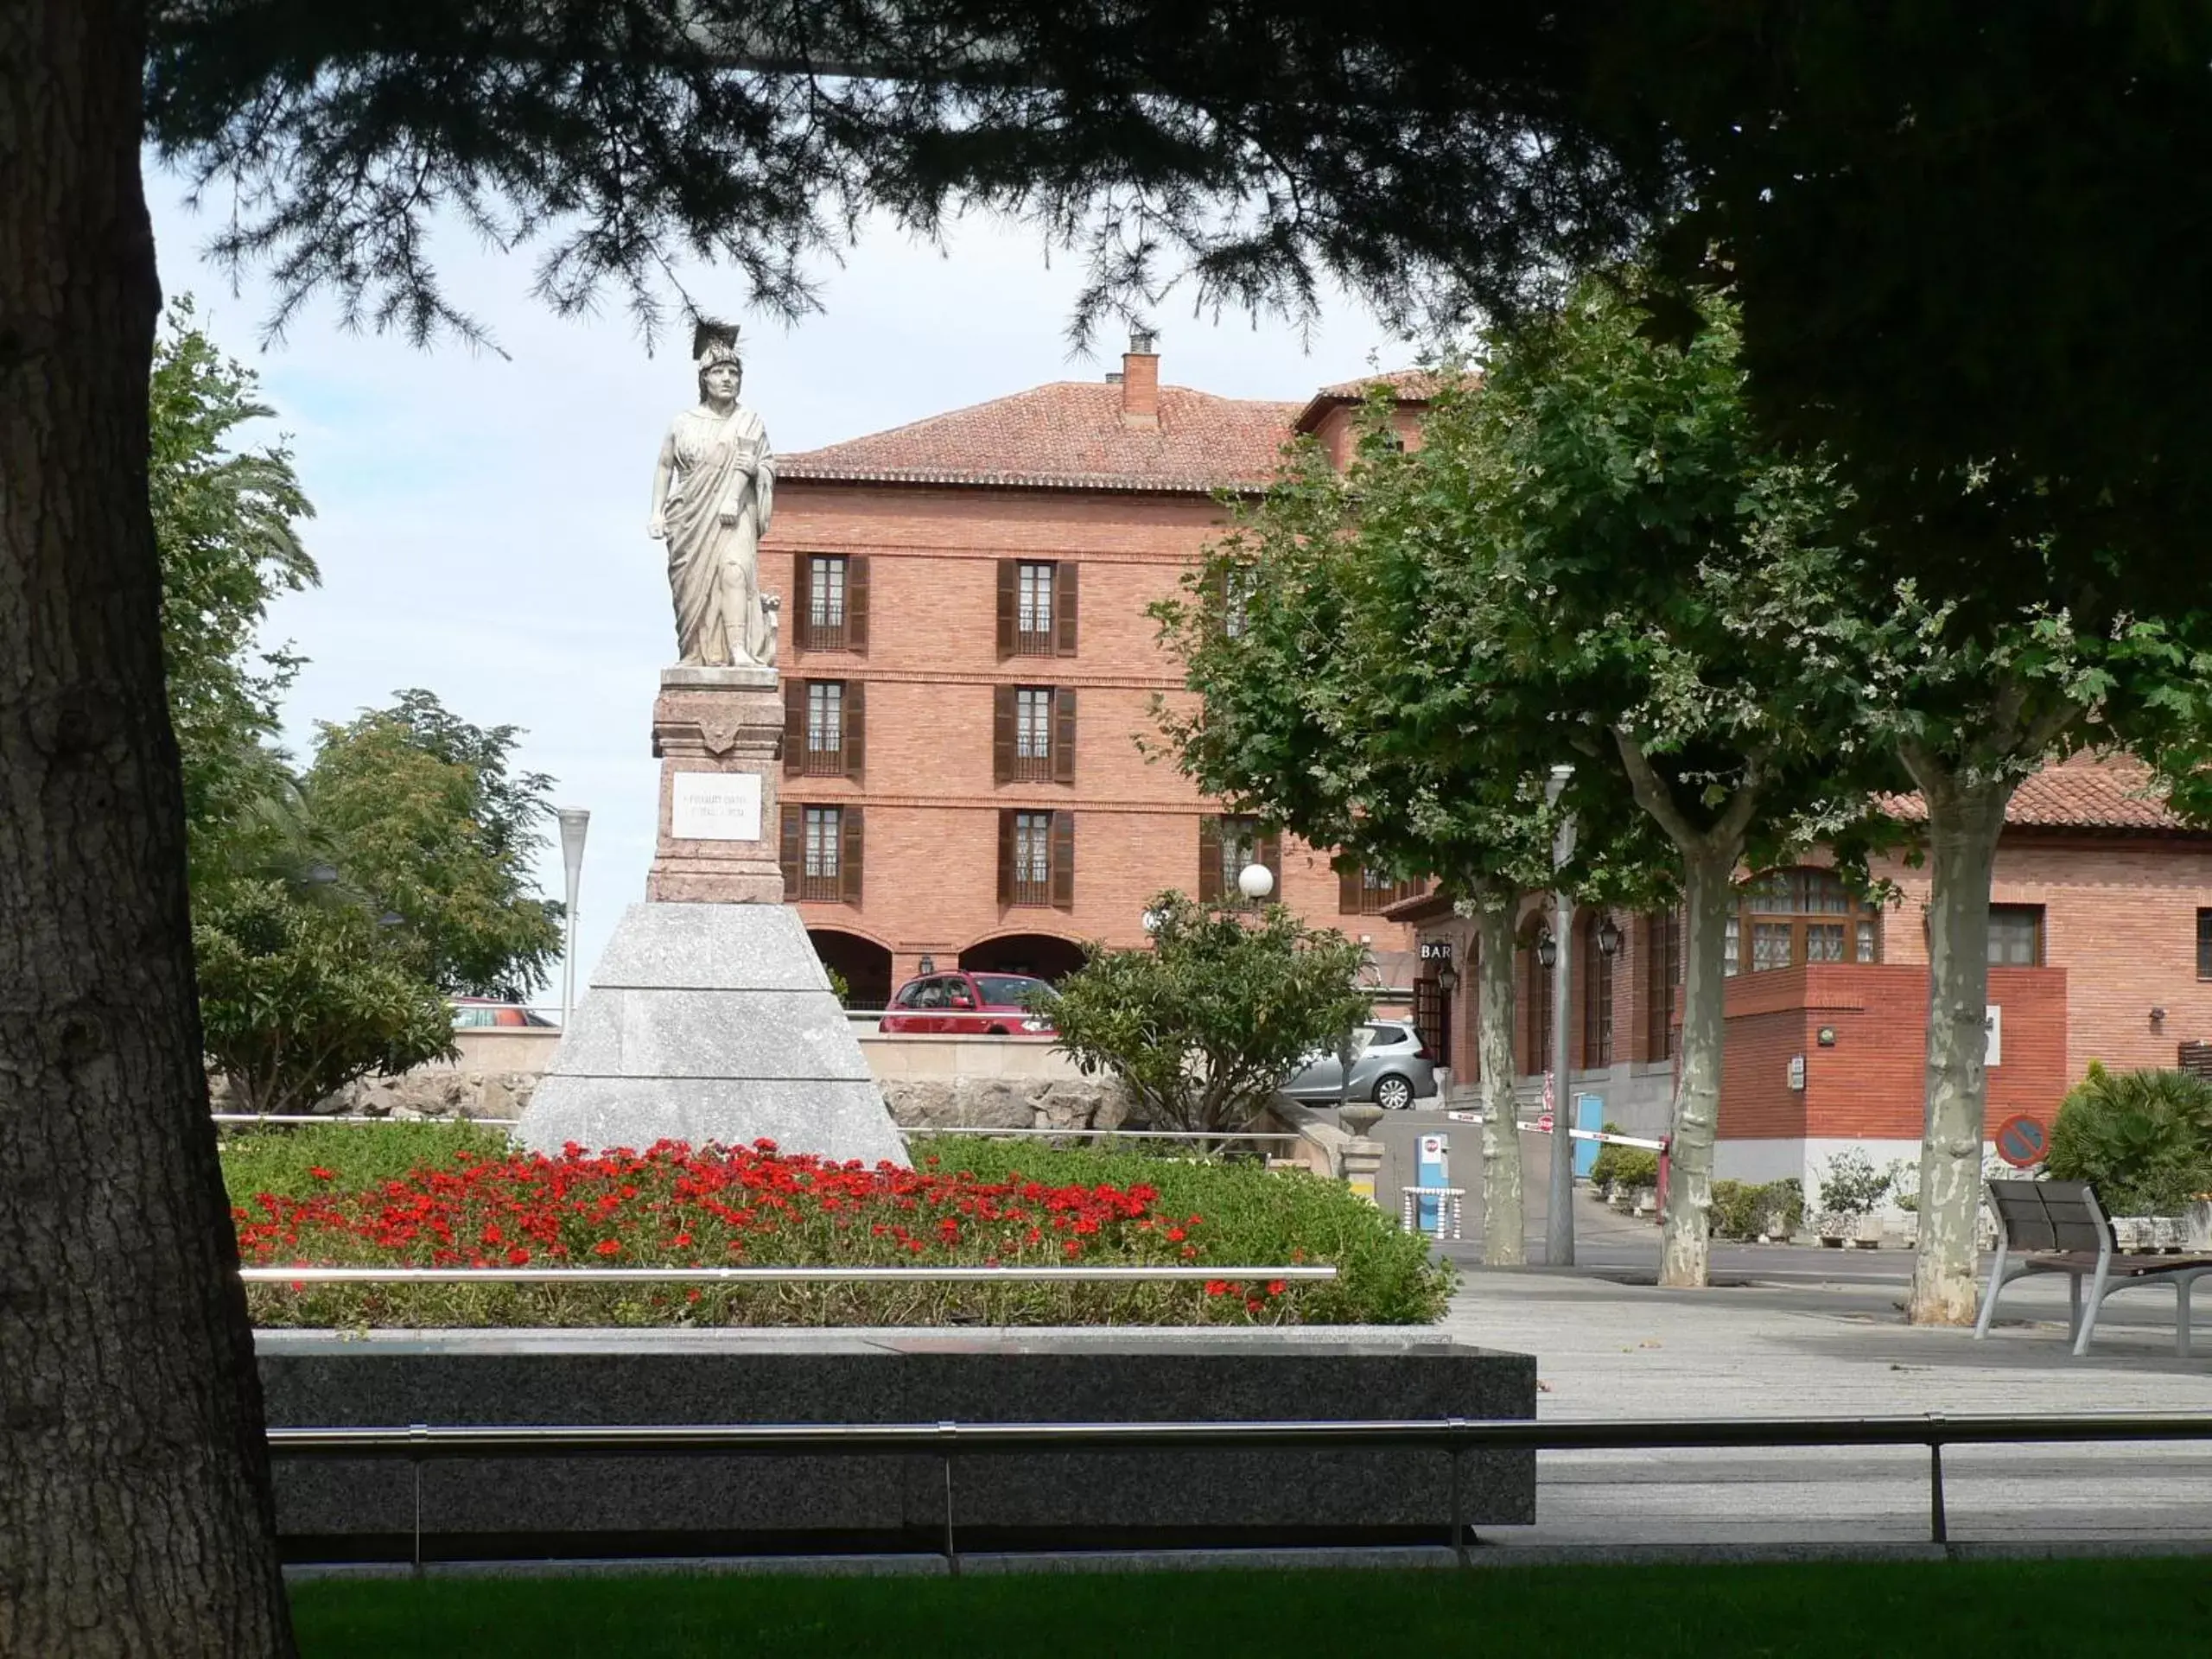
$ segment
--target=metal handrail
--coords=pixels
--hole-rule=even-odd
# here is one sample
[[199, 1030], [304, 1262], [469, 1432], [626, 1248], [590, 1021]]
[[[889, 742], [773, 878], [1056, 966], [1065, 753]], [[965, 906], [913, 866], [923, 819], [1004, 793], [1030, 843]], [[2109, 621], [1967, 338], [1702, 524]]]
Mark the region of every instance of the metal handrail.
[[275, 1456], [406, 1459], [416, 1467], [415, 1560], [421, 1566], [421, 1466], [425, 1461], [482, 1457], [543, 1457], [929, 1453], [941, 1459], [944, 1472], [944, 1550], [951, 1572], [961, 1570], [954, 1512], [953, 1459], [967, 1454], [1138, 1450], [1348, 1448], [1440, 1450], [1450, 1457], [1450, 1536], [1460, 1564], [1468, 1562], [1462, 1461], [1467, 1452], [1773, 1448], [1883, 1446], [1925, 1446], [1929, 1452], [1930, 1542], [1949, 1544], [1942, 1455], [1945, 1446], [2018, 1443], [2106, 1443], [2212, 1440], [2212, 1414], [2107, 1413], [2037, 1417], [1996, 1415], [1557, 1421], [1448, 1419], [1180, 1422], [447, 1426], [269, 1428], [270, 1452]]
[[338, 1124], [453, 1124], [466, 1123], [492, 1127], [513, 1127], [520, 1124], [520, 1118], [472, 1116], [461, 1115], [442, 1117], [400, 1117], [392, 1116], [364, 1114], [281, 1114], [210, 1113], [210, 1120], [218, 1124], [243, 1125], [246, 1124], [306, 1125]]
[[963, 1135], [995, 1137], [1061, 1137], [1079, 1136], [1174, 1141], [1299, 1141], [1305, 1137], [1294, 1132], [1194, 1131], [1108, 1128], [1093, 1127], [1048, 1128], [1000, 1128], [995, 1126], [899, 1124], [894, 1126], [905, 1134], [921, 1136]]
[[1408, 1449], [1561, 1451], [2107, 1442], [2212, 1440], [2212, 1414], [2110, 1413], [2036, 1418], [1998, 1415], [1725, 1420], [1622, 1420], [1578, 1421], [1457, 1419], [1287, 1420], [1255, 1421], [705, 1424], [523, 1426], [435, 1426], [270, 1428], [270, 1448], [285, 1455], [366, 1457], [578, 1456], [758, 1452], [873, 1452], [889, 1450], [1019, 1452], [1058, 1450], [1340, 1446]]
[[1299, 1265], [1079, 1267], [1048, 1266], [660, 1267], [553, 1268], [524, 1267], [450, 1268], [242, 1266], [238, 1277], [246, 1283], [473, 1284], [501, 1282], [582, 1285], [629, 1283], [981, 1283], [1203, 1282], [1255, 1280], [1310, 1282], [1335, 1281], [1339, 1270], [1332, 1264]]

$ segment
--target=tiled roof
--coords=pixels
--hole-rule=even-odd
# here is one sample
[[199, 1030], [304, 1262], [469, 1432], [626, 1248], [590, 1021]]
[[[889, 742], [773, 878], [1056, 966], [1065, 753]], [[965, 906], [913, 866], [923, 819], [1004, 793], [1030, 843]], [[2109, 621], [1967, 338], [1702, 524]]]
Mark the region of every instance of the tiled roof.
[[1118, 384], [1061, 381], [850, 441], [778, 459], [779, 479], [1194, 493], [1262, 486], [1272, 480], [1300, 404], [1221, 397], [1175, 385], [1159, 388], [1157, 426], [1133, 427], [1122, 416], [1123, 388]]
[[[2130, 756], [2079, 754], [2046, 767], [2023, 782], [2007, 806], [2007, 826], [2022, 828], [2152, 831], [2186, 830], [2193, 828], [2168, 807], [2148, 768]], [[1923, 822], [1927, 814], [1922, 798], [1916, 794], [1891, 798], [1883, 804], [1893, 815], [1910, 822]]]
[[1332, 409], [1363, 401], [1374, 387], [1389, 387], [1399, 403], [1424, 403], [1433, 397], [1440, 384], [1440, 376], [1430, 370], [1410, 368], [1375, 374], [1323, 387], [1300, 410], [1295, 424], [1298, 432], [1311, 431]]

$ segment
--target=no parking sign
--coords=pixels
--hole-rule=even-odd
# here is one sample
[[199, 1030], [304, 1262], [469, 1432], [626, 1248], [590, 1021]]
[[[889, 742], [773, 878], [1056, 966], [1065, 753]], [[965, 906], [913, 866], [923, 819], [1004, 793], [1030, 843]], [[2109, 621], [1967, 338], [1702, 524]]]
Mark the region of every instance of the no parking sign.
[[2025, 1169], [2042, 1162], [2049, 1145], [2046, 1129], [2038, 1119], [2026, 1113], [2017, 1113], [2005, 1119], [1999, 1126], [1993, 1141], [1998, 1156], [2013, 1167]]

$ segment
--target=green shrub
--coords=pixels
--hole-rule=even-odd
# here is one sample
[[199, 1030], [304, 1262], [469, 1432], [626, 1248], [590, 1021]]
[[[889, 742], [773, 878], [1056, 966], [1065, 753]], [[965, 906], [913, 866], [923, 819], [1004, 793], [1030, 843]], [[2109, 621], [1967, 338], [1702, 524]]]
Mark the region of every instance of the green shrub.
[[[1643, 1149], [1607, 1144], [1602, 1146], [1592, 1165], [1590, 1179], [1593, 1186], [1602, 1187], [1610, 1181], [1626, 1190], [1654, 1185], [1657, 1179], [1657, 1154]], [[1615, 1135], [1622, 1133], [1618, 1124], [1607, 1122], [1603, 1125], [1603, 1133]]]
[[1849, 1216], [1870, 1215], [1890, 1189], [1891, 1177], [1887, 1173], [1877, 1172], [1864, 1152], [1851, 1147], [1830, 1158], [1820, 1183], [1820, 1202], [1823, 1213]]
[[1713, 1184], [1709, 1216], [1713, 1233], [1724, 1238], [1751, 1241], [1783, 1230], [1794, 1230], [1803, 1220], [1803, 1202], [1801, 1182], [1793, 1179], [1763, 1184], [1720, 1179]]
[[2063, 1100], [2052, 1129], [2044, 1171], [2052, 1179], [2088, 1180], [2107, 1215], [2176, 1214], [2193, 1195], [2212, 1189], [2212, 1083], [2175, 1071], [2153, 1070], [2113, 1072], [2092, 1061], [2086, 1077]]

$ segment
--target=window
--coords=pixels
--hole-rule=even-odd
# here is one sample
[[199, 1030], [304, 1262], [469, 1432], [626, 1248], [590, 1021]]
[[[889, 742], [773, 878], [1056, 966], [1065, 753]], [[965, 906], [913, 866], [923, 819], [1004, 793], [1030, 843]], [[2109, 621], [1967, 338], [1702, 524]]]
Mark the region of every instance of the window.
[[1001, 906], [1073, 907], [1073, 814], [1064, 811], [1016, 810], [1000, 814], [999, 893]]
[[791, 902], [861, 904], [862, 894], [863, 812], [858, 805], [808, 804], [786, 801], [780, 810], [780, 855], [785, 900]]
[[1733, 976], [1747, 965], [1752, 973], [1808, 963], [1872, 963], [1879, 959], [1877, 915], [1830, 870], [1802, 868], [1769, 872], [1745, 885], [1725, 926], [1724, 972]]
[[1646, 924], [1646, 963], [1649, 980], [1647, 1002], [1646, 1057], [1650, 1061], [1667, 1060], [1674, 1056], [1675, 1024], [1682, 968], [1681, 912], [1671, 911], [1649, 916]]
[[1073, 562], [1008, 561], [998, 565], [997, 642], [1000, 658], [1074, 655], [1077, 650], [1077, 567]]
[[1613, 957], [1599, 948], [1598, 918], [1593, 916], [1580, 929], [1579, 942], [1581, 955], [1579, 992], [1581, 999], [1583, 1020], [1580, 1065], [1586, 1069], [1610, 1067], [1613, 1058]]
[[804, 770], [809, 774], [841, 773], [843, 770], [844, 731], [843, 723], [843, 684], [839, 682], [810, 682], [807, 686], [806, 764]]
[[868, 600], [868, 558], [860, 555], [801, 554], [796, 562], [797, 591], [794, 600], [796, 643], [800, 650], [863, 652], [867, 647]]
[[2201, 979], [2212, 979], [2212, 909], [2201, 908], [2196, 911], [2196, 944], [2197, 976]]
[[1340, 859], [1338, 865], [1339, 875], [1339, 913], [1349, 915], [1375, 915], [1402, 899], [1417, 896], [1427, 889], [1425, 881], [1419, 880], [1400, 880], [1364, 866]]
[[845, 777], [857, 780], [862, 776], [864, 753], [864, 683], [857, 681], [788, 679], [785, 683], [784, 771], [787, 776]]
[[1525, 964], [1527, 1017], [1526, 1032], [1529, 1045], [1529, 1073], [1539, 1075], [1550, 1070], [1553, 1062], [1554, 969], [1548, 969], [1542, 963], [1539, 951], [1545, 929], [1541, 922], [1525, 943], [1522, 952]]
[[1223, 629], [1225, 636], [1231, 639], [1242, 637], [1247, 630], [1250, 599], [1257, 586], [1257, 571], [1249, 567], [1231, 567], [1223, 571]]
[[1002, 686], [994, 689], [994, 781], [999, 784], [1041, 781], [1071, 784], [1074, 781], [1077, 693], [1070, 687]]
[[1281, 900], [1281, 843], [1279, 836], [1263, 832], [1258, 819], [1247, 816], [1224, 816], [1200, 820], [1198, 889], [1200, 902], [1243, 906], [1249, 902], [1243, 897], [1239, 880], [1244, 868], [1255, 862], [1266, 866], [1275, 878], [1268, 903]]
[[836, 807], [806, 807], [804, 810], [804, 840], [802, 869], [803, 880], [800, 898], [815, 899], [836, 898], [838, 886], [842, 833], [842, 810]]
[[2040, 906], [1993, 905], [1990, 906], [1987, 960], [1990, 966], [2042, 966], [2044, 960], [2044, 907]]

